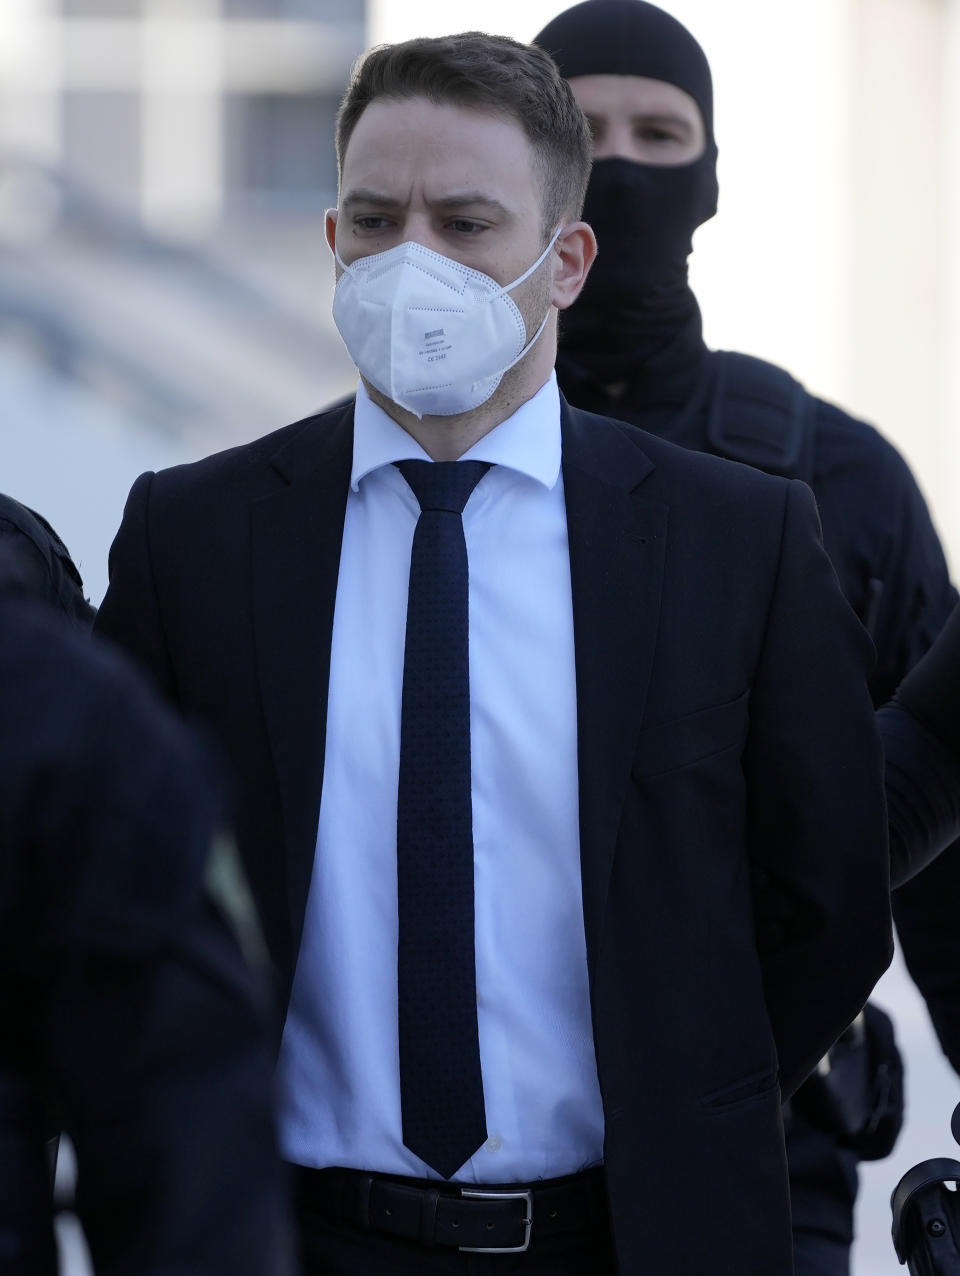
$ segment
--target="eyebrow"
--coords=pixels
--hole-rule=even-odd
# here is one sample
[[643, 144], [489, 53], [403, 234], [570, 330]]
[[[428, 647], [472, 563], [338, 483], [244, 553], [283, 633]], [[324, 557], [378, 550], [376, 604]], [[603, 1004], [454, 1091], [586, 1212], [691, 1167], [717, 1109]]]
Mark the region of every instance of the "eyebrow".
[[479, 191], [457, 192], [430, 202], [435, 207], [442, 209], [448, 209], [468, 207], [473, 208], [484, 208], [505, 218], [511, 216], [509, 210], [498, 200]]
[[391, 208], [397, 206], [397, 201], [392, 197], [373, 190], [362, 188], [348, 192], [340, 201], [340, 208], [345, 210], [358, 204], [362, 204], [380, 208]]
[[[470, 208], [483, 208], [505, 219], [512, 216], [507, 208], [498, 200], [480, 191], [456, 192], [429, 202], [431, 206], [443, 210]], [[340, 202], [341, 210], [347, 211], [358, 205], [383, 209], [391, 209], [399, 207], [399, 201], [393, 197], [372, 189], [358, 188], [347, 193]]]

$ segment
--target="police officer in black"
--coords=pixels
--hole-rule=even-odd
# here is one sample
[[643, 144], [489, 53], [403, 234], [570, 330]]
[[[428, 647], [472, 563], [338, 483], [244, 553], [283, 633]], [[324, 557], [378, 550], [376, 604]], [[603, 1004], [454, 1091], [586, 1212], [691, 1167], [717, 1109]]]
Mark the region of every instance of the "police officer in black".
[[[877, 713], [885, 753], [885, 782], [890, 840], [891, 879], [895, 886], [911, 880], [960, 836], [960, 606], [956, 608], [931, 648], [906, 677], [892, 701]], [[958, 895], [955, 891], [949, 901], [955, 924]], [[956, 847], [939, 862], [947, 867], [956, 855]]]
[[0, 545], [8, 547], [17, 564], [16, 569], [21, 588], [50, 604], [65, 620], [84, 629], [91, 628], [96, 612], [85, 596], [81, 576], [63, 541], [43, 516], [6, 494], [0, 492]]
[[261, 984], [241, 949], [259, 961], [257, 929], [229, 845], [220, 835], [222, 812], [210, 765], [196, 743], [153, 699], [120, 656], [66, 620], [84, 602], [77, 572], [52, 528], [6, 498], [0, 506], [0, 1006], [0, 1275], [51, 1276], [56, 1270], [50, 1171], [45, 1145], [53, 1110], [76, 1146], [78, 1210], [98, 1276], [287, 1276], [289, 1266], [284, 1194], [274, 1143], [271, 1051]]
[[[871, 686], [875, 704], [883, 704], [941, 628], [955, 601], [941, 549], [921, 494], [903, 458], [874, 429], [810, 394], [784, 370], [744, 354], [708, 350], [703, 341], [699, 306], [686, 278], [693, 231], [716, 213], [718, 193], [710, 69], [703, 51], [688, 31], [670, 15], [641, 0], [587, 0], [557, 16], [535, 39], [557, 59], [594, 131], [595, 159], [583, 215], [596, 232], [600, 252], [579, 300], [564, 316], [557, 367], [561, 390], [574, 405], [628, 421], [684, 446], [713, 453], [808, 482], [818, 498], [825, 542], [846, 596], [873, 637], [879, 655]], [[797, 1273], [847, 1273], [858, 1157], [886, 1155], [896, 1135], [899, 1063], [888, 1021], [874, 1008], [838, 1048], [831, 1079], [825, 1070], [796, 1104], [788, 1137]]]

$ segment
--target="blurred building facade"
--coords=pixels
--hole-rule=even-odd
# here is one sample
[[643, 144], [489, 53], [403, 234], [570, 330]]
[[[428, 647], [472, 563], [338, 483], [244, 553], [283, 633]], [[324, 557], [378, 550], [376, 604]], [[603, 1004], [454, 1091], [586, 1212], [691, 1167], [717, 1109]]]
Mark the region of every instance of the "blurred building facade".
[[366, 0], [4, 0], [0, 12], [0, 487], [46, 508], [91, 563], [95, 596], [105, 585], [104, 549], [119, 519], [124, 493], [137, 472], [230, 446], [313, 411], [352, 387], [354, 375], [330, 318], [333, 267], [323, 237], [323, 211], [337, 198], [333, 120], [352, 62], [366, 44]]
[[335, 190], [336, 172], [330, 140], [335, 111], [350, 65], [365, 40], [365, 0], [4, 0], [2, 144], [5, 150], [24, 152], [121, 201], [155, 229], [204, 232], [224, 218], [242, 217], [250, 212], [322, 209]]

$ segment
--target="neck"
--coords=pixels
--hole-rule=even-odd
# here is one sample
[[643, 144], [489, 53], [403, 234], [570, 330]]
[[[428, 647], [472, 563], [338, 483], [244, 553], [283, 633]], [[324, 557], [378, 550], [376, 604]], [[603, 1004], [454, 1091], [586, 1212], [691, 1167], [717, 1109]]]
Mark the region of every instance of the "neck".
[[490, 399], [469, 412], [448, 416], [417, 416], [395, 403], [364, 379], [364, 385], [371, 399], [414, 439], [434, 461], [455, 461], [539, 392], [550, 376], [556, 354], [556, 341], [551, 329], [556, 320], [552, 320], [541, 337], [523, 360], [505, 373], [501, 382]]

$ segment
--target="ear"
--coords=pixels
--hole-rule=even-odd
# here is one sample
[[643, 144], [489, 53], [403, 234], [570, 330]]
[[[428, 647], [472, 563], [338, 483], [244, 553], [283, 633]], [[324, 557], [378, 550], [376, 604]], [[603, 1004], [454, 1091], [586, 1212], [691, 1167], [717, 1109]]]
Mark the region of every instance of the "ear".
[[335, 253], [335, 244], [338, 210], [334, 208], [326, 210], [325, 217], [325, 238], [332, 253]]
[[581, 291], [590, 268], [597, 254], [597, 244], [592, 228], [586, 222], [575, 222], [564, 228], [554, 245], [555, 263], [553, 285], [552, 304], [561, 310], [571, 306]]

